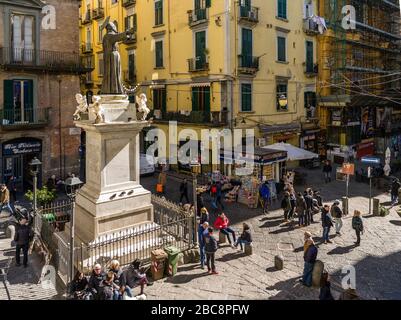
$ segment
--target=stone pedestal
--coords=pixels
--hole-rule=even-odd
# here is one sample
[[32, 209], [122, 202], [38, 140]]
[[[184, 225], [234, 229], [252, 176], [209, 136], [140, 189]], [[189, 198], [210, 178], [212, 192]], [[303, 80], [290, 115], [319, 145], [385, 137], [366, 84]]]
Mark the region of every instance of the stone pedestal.
[[75, 223], [75, 233], [78, 241], [89, 242], [102, 235], [131, 227], [138, 224], [153, 221], [153, 207], [151, 203], [151, 193], [143, 188], [140, 184], [140, 177], [139, 134], [144, 127], [148, 126], [148, 122], [132, 120], [132, 115], [128, 109], [128, 98], [124, 96], [101, 96], [100, 107], [102, 111], [105, 123], [94, 124], [93, 121], [77, 121], [76, 125], [86, 131], [86, 182], [77, 195], [76, 200]]

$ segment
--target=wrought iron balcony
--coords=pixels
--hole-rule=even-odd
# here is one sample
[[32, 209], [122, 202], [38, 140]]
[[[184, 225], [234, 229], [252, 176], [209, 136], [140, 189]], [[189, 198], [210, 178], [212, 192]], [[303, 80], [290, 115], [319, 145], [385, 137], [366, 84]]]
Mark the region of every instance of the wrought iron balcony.
[[306, 34], [311, 35], [315, 35], [319, 34], [318, 25], [314, 20], [313, 18], [305, 18], [307, 19], [303, 19], [303, 30]]
[[16, 107], [12, 106], [4, 106], [0, 111], [0, 125], [3, 130], [26, 129], [34, 129], [39, 127], [43, 127], [48, 125], [50, 121], [49, 112], [50, 108], [37, 108], [30, 106], [23, 108]]
[[209, 19], [208, 8], [200, 8], [202, 9], [197, 9], [188, 11], [189, 26], [191, 27], [204, 23], [208, 22]]
[[259, 13], [259, 8], [250, 6], [251, 7], [245, 6], [243, 6], [239, 5], [239, 21], [242, 22], [253, 24], [257, 24], [259, 22], [258, 11]]
[[209, 63], [206, 55], [202, 56], [199, 56], [195, 58], [189, 59], [188, 60], [188, 64], [189, 72], [205, 71], [209, 70]]
[[93, 10], [92, 9], [92, 13], [93, 19], [100, 19], [104, 18], [104, 8], [100, 7], [97, 8]]
[[306, 62], [304, 71], [306, 75], [306, 76], [313, 77], [317, 75], [318, 73], [318, 64], [308, 63], [307, 64]]
[[123, 42], [125, 44], [133, 44], [137, 42], [136, 31], [136, 28], [132, 28], [131, 30], [134, 30], [132, 31], [136, 33], [134, 33], [128, 36]]
[[91, 15], [91, 11], [87, 11], [85, 15], [82, 17], [81, 18], [81, 24], [84, 25], [91, 23], [91, 19], [92, 19]]
[[159, 122], [168, 121], [175, 121], [183, 123], [195, 123], [216, 126], [226, 125], [228, 122], [228, 111], [214, 111], [210, 112], [200, 111], [176, 112], [169, 112], [158, 110], [152, 110], [152, 118], [154, 115], [155, 121], [161, 121]]
[[238, 58], [238, 68], [239, 72], [248, 74], [252, 74], [256, 73], [259, 69], [259, 57], [252, 56], [248, 55], [239, 55]]
[[90, 42], [86, 43], [83, 43], [81, 46], [81, 52], [84, 54], [93, 53], [93, 47], [92, 43], [88, 43]]
[[136, 0], [123, 0], [122, 2], [122, 6], [124, 7], [128, 7], [136, 4]]
[[0, 47], [0, 66], [7, 69], [32, 70], [56, 72], [64, 72], [83, 73], [92, 68], [87, 68], [83, 63], [83, 61], [78, 53], [73, 53], [53, 51], [38, 50], [32, 49], [18, 48]]

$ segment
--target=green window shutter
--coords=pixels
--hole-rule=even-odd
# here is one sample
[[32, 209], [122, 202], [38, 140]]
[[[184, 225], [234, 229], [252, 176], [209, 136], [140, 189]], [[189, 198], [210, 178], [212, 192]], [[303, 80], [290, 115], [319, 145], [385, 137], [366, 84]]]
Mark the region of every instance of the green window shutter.
[[286, 38], [282, 37], [277, 37], [277, 43], [278, 49], [277, 47], [278, 52], [277, 59], [278, 57], [278, 61], [286, 62]]
[[4, 90], [3, 97], [4, 109], [13, 109], [13, 85], [14, 81], [12, 80], [4, 80]]
[[199, 109], [199, 89], [198, 87], [194, 87], [193, 89], [192, 87], [192, 111], [198, 111]]
[[161, 0], [155, 2], [155, 24], [158, 25], [163, 24], [163, 1]]
[[306, 41], [306, 71], [309, 72], [313, 72], [314, 67], [313, 60], [313, 42], [309, 41]]
[[287, 4], [286, 0], [278, 0], [277, 7], [278, 5], [278, 17], [286, 19], [287, 17]]
[[24, 81], [24, 96], [25, 94], [24, 101], [25, 99], [24, 104], [25, 104], [24, 108], [27, 109], [32, 109], [34, 108], [33, 93], [33, 80], [28, 80]]
[[250, 84], [241, 84], [241, 111], [252, 111], [252, 85]]
[[253, 51], [253, 43], [252, 30], [243, 28], [242, 31], [242, 67], [249, 67], [251, 66]]
[[137, 29], [137, 14], [134, 14], [133, 17], [133, 27], [136, 32]]
[[163, 42], [161, 41], [159, 41], [155, 43], [156, 49], [156, 67], [163, 67]]
[[211, 6], [211, 0], [206, 0], [205, 5], [206, 3], [206, 8], [210, 8]]

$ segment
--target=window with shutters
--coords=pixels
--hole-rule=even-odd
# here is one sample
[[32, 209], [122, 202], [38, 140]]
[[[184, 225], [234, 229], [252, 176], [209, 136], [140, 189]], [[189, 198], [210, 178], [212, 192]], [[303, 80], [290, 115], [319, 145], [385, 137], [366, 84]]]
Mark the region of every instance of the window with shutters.
[[193, 111], [195, 115], [199, 115], [199, 121], [203, 121], [208, 122], [210, 121], [210, 89], [209, 85], [204, 87], [193, 87], [192, 90], [192, 111]]
[[16, 14], [11, 14], [10, 19], [11, 29], [11, 37], [12, 57], [13, 61], [26, 61], [24, 62], [34, 61], [35, 55], [35, 19], [33, 16]]
[[278, 18], [287, 19], [287, 0], [277, 0], [277, 16]]
[[155, 0], [155, 25], [162, 25], [163, 23], [163, 0]]
[[165, 88], [161, 88], [159, 89], [153, 89], [153, 108], [156, 110], [161, 110], [162, 112], [166, 112], [166, 90]]
[[3, 117], [11, 122], [32, 121], [34, 109], [33, 86], [34, 84], [32, 80], [17, 79], [19, 80], [4, 80], [4, 94], [3, 92], [4, 113]]
[[277, 39], [277, 60], [280, 62], [287, 62], [286, 47], [286, 38], [281, 36], [278, 36]]
[[162, 68], [163, 66], [163, 42], [162, 40], [160, 41], [156, 41], [155, 44], [155, 67], [158, 68]]
[[125, 30], [135, 29], [133, 30], [136, 31], [137, 31], [137, 15], [135, 14], [133, 14], [126, 17], [125, 18]]
[[248, 83], [242, 83], [241, 86], [241, 112], [247, 112], [252, 111], [252, 84]]
[[314, 71], [314, 56], [313, 52], [314, 50], [314, 46], [312, 41], [306, 41], [306, 72], [309, 73], [313, 73]]

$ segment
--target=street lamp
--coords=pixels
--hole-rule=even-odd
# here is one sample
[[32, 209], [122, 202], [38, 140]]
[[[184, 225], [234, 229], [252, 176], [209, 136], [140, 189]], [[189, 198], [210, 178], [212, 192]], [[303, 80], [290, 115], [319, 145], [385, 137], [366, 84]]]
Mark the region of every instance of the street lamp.
[[83, 183], [78, 177], [71, 177], [66, 179], [65, 183], [65, 190], [67, 195], [72, 203], [72, 209], [70, 219], [70, 258], [69, 279], [71, 283], [74, 277], [74, 239], [75, 229], [74, 225], [75, 205], [75, 198], [78, 190]]
[[190, 167], [191, 165], [191, 171], [193, 175], [193, 189], [194, 209], [194, 243], [196, 247], [198, 244], [198, 238], [196, 234], [197, 232], [197, 214], [198, 210], [197, 205], [197, 190], [196, 192], [197, 186], [197, 175], [200, 174], [201, 170], [201, 166], [197, 160], [191, 162]]
[[288, 100], [284, 94], [282, 94], [281, 96], [280, 94], [279, 100], [280, 101], [278, 101], [281, 108], [282, 109], [286, 108], [288, 104]]
[[33, 176], [33, 206], [34, 214], [36, 217], [37, 207], [37, 178], [39, 171], [40, 166], [42, 165], [41, 161], [36, 158], [38, 157], [34, 157], [30, 163], [29, 164], [30, 168], [31, 166], [31, 172]]

